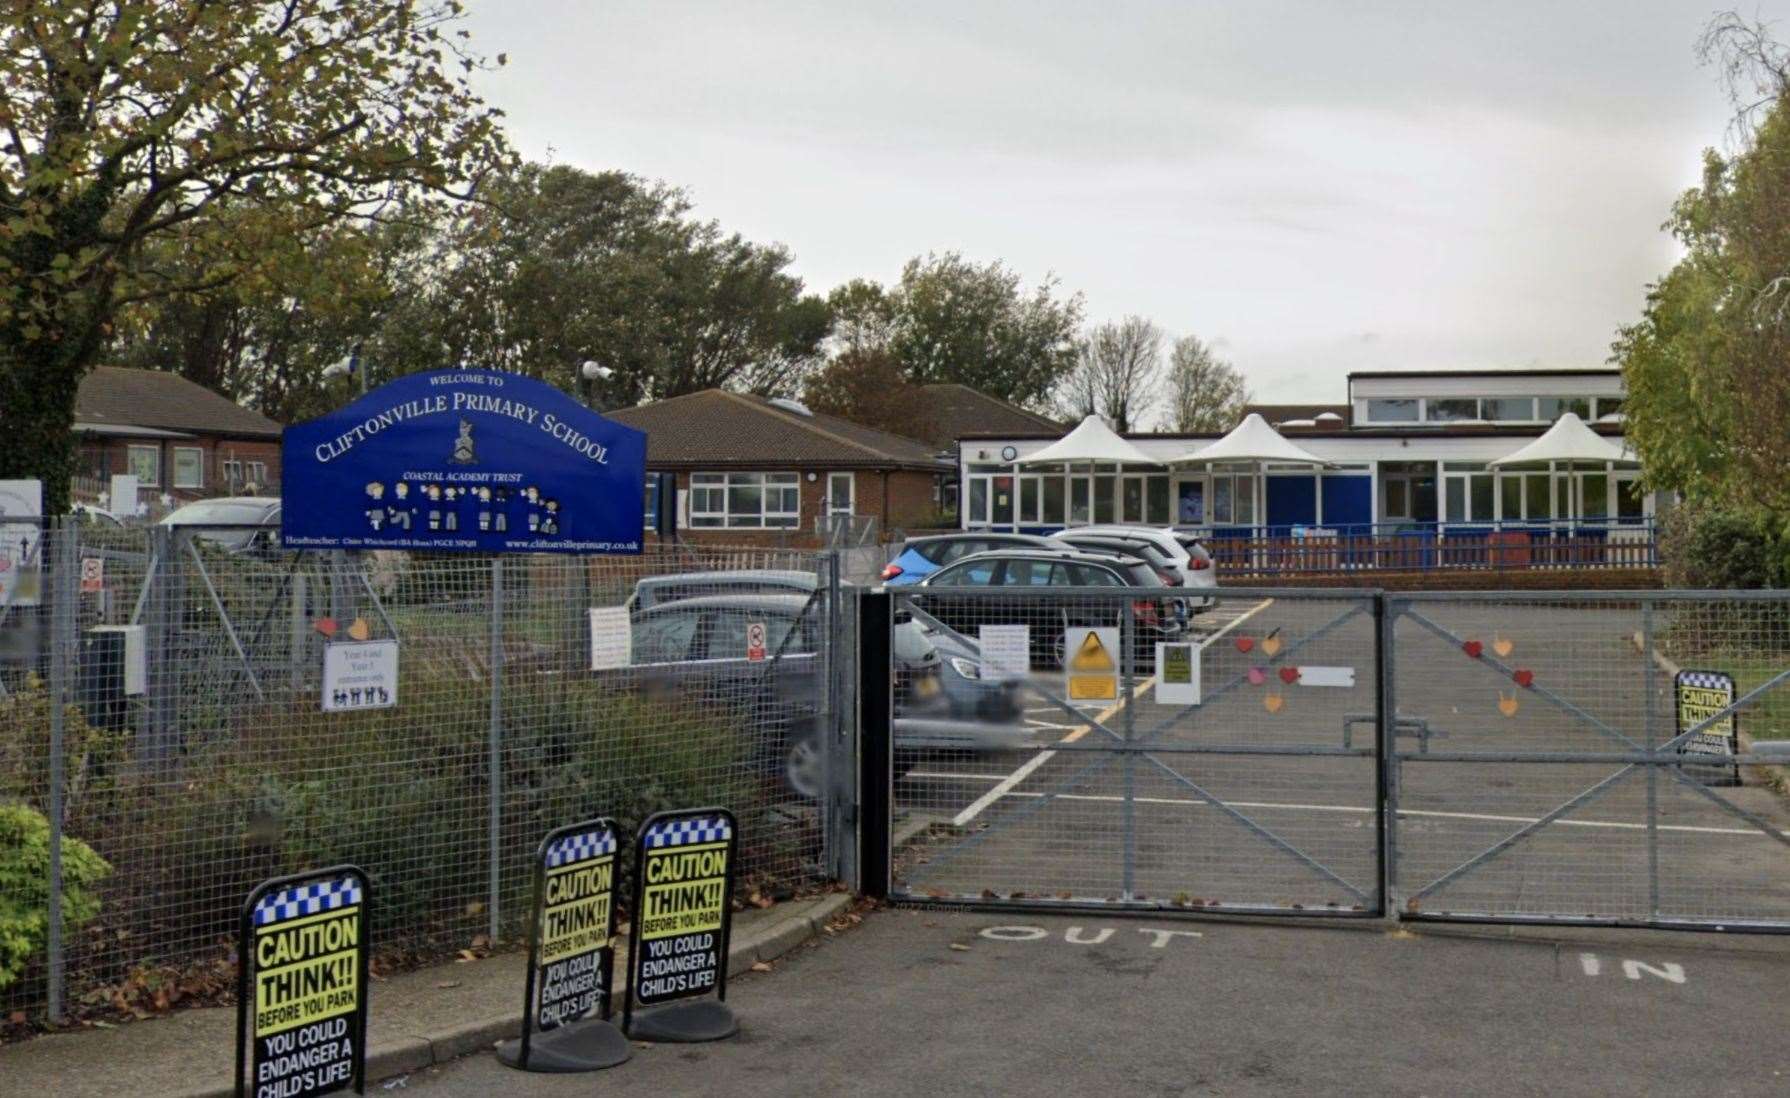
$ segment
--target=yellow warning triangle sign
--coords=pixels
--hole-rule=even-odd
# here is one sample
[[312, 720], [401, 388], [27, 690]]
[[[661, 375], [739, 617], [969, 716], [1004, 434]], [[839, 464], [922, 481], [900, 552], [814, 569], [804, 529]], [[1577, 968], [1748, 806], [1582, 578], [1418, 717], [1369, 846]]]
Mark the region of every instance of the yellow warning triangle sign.
[[1113, 659], [1094, 631], [1090, 630], [1085, 635], [1084, 639], [1071, 660], [1071, 669], [1076, 672], [1093, 673], [1111, 673], [1116, 669]]

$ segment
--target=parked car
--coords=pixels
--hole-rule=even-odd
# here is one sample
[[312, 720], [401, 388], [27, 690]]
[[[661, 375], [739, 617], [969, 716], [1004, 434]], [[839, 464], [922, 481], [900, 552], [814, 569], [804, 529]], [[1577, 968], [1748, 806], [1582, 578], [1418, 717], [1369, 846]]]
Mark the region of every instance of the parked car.
[[781, 593], [809, 595], [819, 586], [819, 577], [813, 572], [794, 570], [746, 569], [747, 570], [691, 572], [643, 577], [638, 581], [626, 605], [631, 612], [647, 610], [664, 602], [708, 595], [760, 593], [770, 594]]
[[71, 506], [71, 513], [84, 525], [113, 529], [123, 528], [124, 523], [118, 516], [106, 509], [93, 504], [77, 502]]
[[[1029, 641], [1033, 666], [1060, 667], [1063, 661], [1063, 633], [1072, 626], [1118, 626], [1123, 616], [1121, 599], [1108, 596], [1039, 597], [1041, 589], [1099, 587], [1148, 589], [1148, 593], [1134, 593], [1130, 600], [1135, 629], [1128, 654], [1129, 666], [1140, 669], [1154, 666], [1154, 643], [1178, 638], [1186, 630], [1185, 609], [1151, 565], [1139, 557], [1082, 551], [1059, 542], [1043, 548], [997, 550], [964, 558], [928, 576], [910, 598], [913, 605], [957, 633], [973, 639], [983, 624], [1024, 624], [1030, 627]], [[956, 593], [967, 589], [988, 590], [993, 594], [965, 597]]]
[[1217, 601], [1209, 595], [1198, 595], [1196, 591], [1214, 589], [1217, 585], [1217, 569], [1210, 553], [1198, 538], [1180, 533], [1172, 529], [1128, 524], [1098, 524], [1067, 528], [1052, 537], [1074, 539], [1092, 537], [1115, 539], [1125, 543], [1149, 545], [1166, 558], [1174, 562], [1182, 577], [1190, 608], [1195, 613], [1211, 608]]
[[263, 556], [278, 553], [280, 546], [281, 501], [277, 498], [244, 496], [206, 499], [184, 505], [162, 518], [160, 525], [179, 527], [195, 527], [193, 537], [231, 553]]
[[[632, 666], [624, 673], [643, 690], [714, 707], [747, 707], [754, 728], [773, 730], [757, 763], [803, 797], [818, 796], [825, 774], [817, 733], [822, 615], [804, 612], [810, 598], [799, 594], [729, 593], [670, 600], [632, 612]], [[897, 624], [892, 643], [897, 703], [894, 736], [899, 761], [911, 761], [913, 752], [924, 749], [996, 751], [1021, 747], [1031, 739], [1013, 682], [997, 682], [983, 675], [975, 647], [910, 618]], [[764, 658], [748, 658], [748, 626], [756, 621], [765, 625]]]
[[1031, 535], [976, 532], [964, 532], [907, 539], [900, 553], [882, 570], [881, 579], [886, 585], [899, 586], [917, 583], [943, 566], [970, 555], [1005, 548], [1049, 547], [1049, 539]]

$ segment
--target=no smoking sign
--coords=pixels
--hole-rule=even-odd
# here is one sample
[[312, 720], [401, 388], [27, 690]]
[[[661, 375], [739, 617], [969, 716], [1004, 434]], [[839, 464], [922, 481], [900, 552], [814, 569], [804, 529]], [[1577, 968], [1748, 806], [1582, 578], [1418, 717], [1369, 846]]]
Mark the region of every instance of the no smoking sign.
[[747, 623], [747, 659], [754, 662], [763, 661], [766, 657], [766, 624], [760, 620]]
[[81, 559], [80, 570], [80, 592], [85, 593], [97, 593], [103, 590], [104, 582], [104, 559], [91, 557]]

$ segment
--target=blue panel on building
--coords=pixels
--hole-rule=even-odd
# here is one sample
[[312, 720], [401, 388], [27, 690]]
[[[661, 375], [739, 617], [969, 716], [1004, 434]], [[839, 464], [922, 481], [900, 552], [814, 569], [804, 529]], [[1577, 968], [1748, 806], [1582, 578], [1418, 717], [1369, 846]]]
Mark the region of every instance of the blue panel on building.
[[1367, 475], [1353, 476], [1326, 476], [1322, 480], [1323, 525], [1326, 529], [1371, 524], [1374, 520], [1372, 506], [1372, 478]]
[[1318, 478], [1308, 475], [1270, 476], [1266, 480], [1267, 496], [1266, 519], [1269, 527], [1285, 527], [1295, 525], [1311, 525], [1317, 522], [1315, 482]]

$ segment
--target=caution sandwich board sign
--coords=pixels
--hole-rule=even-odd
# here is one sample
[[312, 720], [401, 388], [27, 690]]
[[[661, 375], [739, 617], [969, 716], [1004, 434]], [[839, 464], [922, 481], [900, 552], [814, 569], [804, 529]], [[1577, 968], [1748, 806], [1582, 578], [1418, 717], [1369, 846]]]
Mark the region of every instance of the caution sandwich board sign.
[[1109, 704], [1117, 701], [1119, 694], [1119, 672], [1120, 632], [1117, 628], [1077, 626], [1065, 630], [1066, 694], [1071, 703]]
[[[630, 969], [623, 1021], [627, 1032], [634, 1039], [678, 1041], [711, 1040], [737, 1033], [737, 1024], [724, 1004], [733, 876], [736, 863], [738, 829], [732, 813], [719, 807], [660, 813], [646, 819], [636, 837], [634, 897], [630, 945]], [[635, 1006], [660, 1008], [636, 1013]]]
[[1686, 772], [1700, 774], [1707, 784], [1739, 784], [1738, 765], [1724, 760], [1739, 754], [1737, 715], [1731, 711], [1711, 721], [1734, 703], [1737, 695], [1734, 677], [1727, 672], [1703, 670], [1679, 670], [1674, 677], [1674, 695], [1677, 734], [1681, 736], [1690, 730], [1711, 722], [1679, 745], [1681, 754], [1706, 756], [1707, 766], [1686, 766]]
[[525, 984], [524, 1016], [520, 1039], [499, 1045], [499, 1059], [519, 1069], [560, 1072], [593, 1070], [625, 1062], [632, 1054], [627, 1040], [606, 1021], [612, 1014], [616, 876], [619, 846], [615, 822], [605, 817], [560, 827], [544, 837], [537, 850], [534, 911]]
[[308, 1098], [349, 1088], [364, 1094], [369, 890], [367, 875], [356, 866], [343, 866], [265, 881], [250, 894], [241, 916], [236, 1056], [236, 1095], [241, 1098]]

